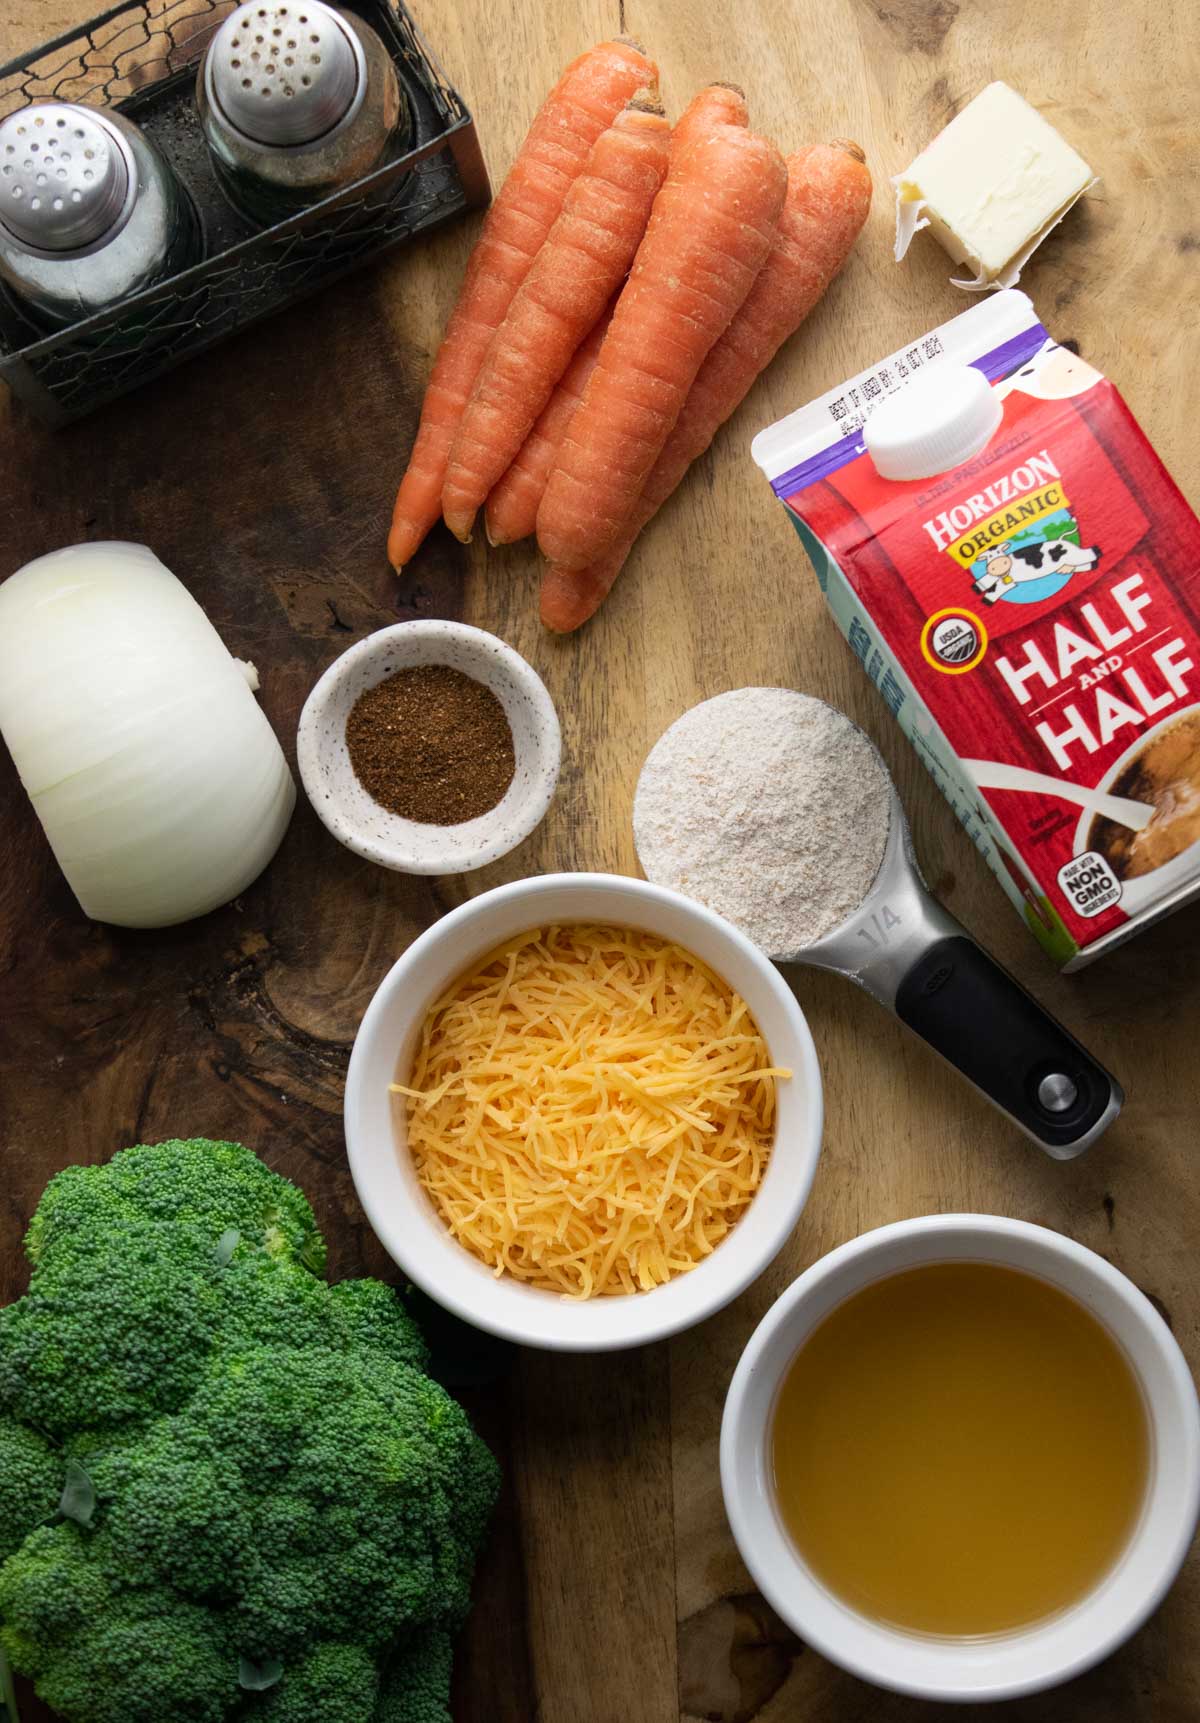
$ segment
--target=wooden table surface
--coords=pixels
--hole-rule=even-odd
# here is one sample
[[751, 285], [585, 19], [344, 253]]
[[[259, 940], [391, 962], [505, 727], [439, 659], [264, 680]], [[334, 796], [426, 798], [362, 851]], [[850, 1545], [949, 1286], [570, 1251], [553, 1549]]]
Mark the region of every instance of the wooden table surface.
[[[877, 177], [877, 205], [848, 271], [655, 523], [598, 620], [573, 639], [549, 640], [538, 628], [534, 553], [459, 547], [439, 531], [398, 585], [383, 559], [385, 524], [435, 343], [478, 222], [474, 217], [372, 268], [90, 420], [52, 436], [1, 400], [2, 575], [39, 553], [88, 537], [145, 540], [190, 587], [234, 652], [260, 666], [264, 706], [291, 755], [300, 705], [319, 672], [353, 640], [400, 617], [457, 616], [495, 631], [534, 662], [559, 705], [566, 749], [559, 793], [544, 826], [515, 853], [474, 876], [426, 882], [385, 873], [339, 848], [302, 799], [278, 859], [238, 904], [167, 934], [126, 933], [87, 923], [58, 874], [6, 755], [0, 763], [1, 1302], [23, 1290], [22, 1230], [49, 1174], [139, 1140], [204, 1133], [242, 1139], [310, 1192], [330, 1240], [334, 1275], [390, 1271], [357, 1203], [345, 1160], [339, 1107], [351, 1038], [374, 986], [417, 931], [468, 894], [546, 869], [636, 870], [629, 807], [640, 760], [666, 724], [697, 700], [745, 682], [790, 684], [843, 706], [874, 736], [899, 780], [926, 873], [946, 902], [1127, 1084], [1126, 1115], [1081, 1163], [1045, 1160], [867, 999], [828, 976], [795, 976], [823, 1061], [829, 1123], [808, 1211], [779, 1261], [730, 1309], [688, 1336], [632, 1354], [578, 1360], [526, 1352], [471, 1405], [504, 1459], [507, 1489], [460, 1659], [455, 1716], [463, 1723], [745, 1723], [916, 1723], [942, 1710], [874, 1692], [799, 1645], [755, 1595], [726, 1528], [717, 1479], [717, 1437], [723, 1394], [739, 1351], [763, 1311], [801, 1268], [864, 1228], [926, 1211], [992, 1210], [1056, 1227], [1105, 1254], [1147, 1291], [1200, 1364], [1196, 1132], [1199, 908], [1184, 912], [1078, 977], [1058, 979], [1003, 899], [835, 631], [791, 531], [746, 452], [753, 431], [965, 305], [926, 235], [901, 268], [892, 263], [888, 177], [992, 76], [1009, 77], [1087, 156], [1103, 179], [1024, 277], [1045, 322], [1115, 379], [1194, 505], [1200, 502], [1200, 436], [1190, 390], [1200, 249], [1200, 39], [1193, 0], [780, 0], [413, 0], [433, 47], [474, 110], [495, 181], [558, 68], [587, 43], [626, 27], [657, 55], [672, 109], [713, 77], [744, 83], [755, 121], [788, 148], [813, 137], [857, 136]], [[1180, 1723], [1200, 1717], [1200, 1566], [1193, 1562], [1153, 1621], [1104, 1666], [1055, 1694], [998, 1707], [1023, 1723]], [[0, 49], [12, 53], [81, 19], [79, 0], [10, 0], [0, 24]]]

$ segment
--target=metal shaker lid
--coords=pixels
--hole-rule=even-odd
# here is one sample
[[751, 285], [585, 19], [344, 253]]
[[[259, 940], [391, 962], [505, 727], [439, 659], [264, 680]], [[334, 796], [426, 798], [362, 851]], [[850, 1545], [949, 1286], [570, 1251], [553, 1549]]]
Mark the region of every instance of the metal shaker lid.
[[131, 213], [138, 183], [136, 160], [119, 131], [94, 110], [74, 104], [47, 102], [25, 107], [0, 122], [0, 221], [19, 242], [32, 249], [52, 253], [74, 251], [114, 237]]
[[361, 101], [367, 77], [361, 44], [334, 9], [317, 0], [252, 0], [227, 18], [208, 48], [205, 70], [209, 98], [231, 126], [250, 139], [275, 148], [313, 143], [345, 120]]

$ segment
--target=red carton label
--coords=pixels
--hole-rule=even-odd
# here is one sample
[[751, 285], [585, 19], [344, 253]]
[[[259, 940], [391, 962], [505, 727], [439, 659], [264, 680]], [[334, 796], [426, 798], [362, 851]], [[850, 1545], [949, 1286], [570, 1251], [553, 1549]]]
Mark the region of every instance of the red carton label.
[[[823, 425], [820, 408], [836, 417], [837, 391], [795, 417], [798, 435], [790, 449], [774, 427], [765, 465], [804, 455], [771, 477], [802, 529], [837, 617], [897, 713], [968, 824], [1034, 930], [1057, 959], [1072, 964], [1200, 888], [1200, 525], [1111, 382], [1048, 337], [1029, 311], [1023, 330], [989, 347], [987, 308], [980, 306], [934, 335], [935, 351], [912, 350], [908, 359], [929, 367], [949, 358], [981, 367], [1004, 404], [1001, 424], [980, 454], [948, 472], [906, 484], [881, 477], [857, 433], [870, 410], [871, 380], [895, 383], [895, 356], [845, 389], [856, 401], [858, 424]], [[1022, 294], [996, 296], [1028, 306]]]

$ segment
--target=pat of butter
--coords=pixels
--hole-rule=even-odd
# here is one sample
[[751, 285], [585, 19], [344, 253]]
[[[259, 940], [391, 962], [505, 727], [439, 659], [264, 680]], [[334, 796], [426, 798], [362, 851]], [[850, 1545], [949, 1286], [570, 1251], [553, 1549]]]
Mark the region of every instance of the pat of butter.
[[896, 260], [902, 259], [915, 232], [927, 226], [955, 262], [966, 264], [974, 273], [970, 279], [956, 279], [953, 284], [971, 290], [1013, 286], [1030, 255], [1094, 180], [1090, 167], [1036, 109], [1002, 81], [993, 82], [962, 110], [893, 182], [897, 195]]

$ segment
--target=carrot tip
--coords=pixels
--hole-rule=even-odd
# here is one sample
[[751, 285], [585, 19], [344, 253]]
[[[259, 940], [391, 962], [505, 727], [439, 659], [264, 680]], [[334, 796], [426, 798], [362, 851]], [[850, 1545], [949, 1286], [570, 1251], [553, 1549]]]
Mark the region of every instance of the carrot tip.
[[623, 45], [628, 46], [644, 56], [647, 54], [646, 46], [635, 37], [629, 34], [622, 34], [613, 39]]
[[732, 92], [742, 99], [746, 100], [746, 92], [741, 86], [734, 82], [725, 80], [715, 80], [711, 87], [726, 89]]
[[865, 163], [866, 158], [864, 150], [856, 141], [842, 138], [829, 139], [829, 147], [839, 149], [843, 151], [860, 163]]
[[446, 526], [455, 538], [465, 544], [471, 542], [472, 529], [476, 518], [476, 510], [460, 507], [443, 508], [443, 519]]

